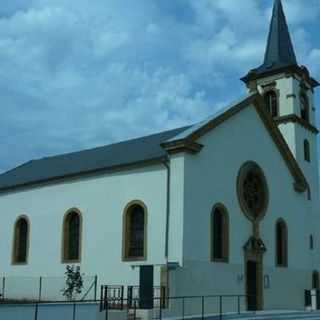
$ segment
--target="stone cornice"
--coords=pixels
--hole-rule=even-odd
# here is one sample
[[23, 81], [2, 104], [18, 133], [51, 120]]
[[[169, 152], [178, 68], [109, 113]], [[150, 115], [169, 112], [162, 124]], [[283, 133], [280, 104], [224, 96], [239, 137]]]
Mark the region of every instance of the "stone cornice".
[[170, 154], [172, 155], [173, 154], [184, 152], [184, 153], [195, 154], [199, 152], [200, 152], [203, 147], [203, 145], [193, 141], [181, 140], [180, 141], [176, 141], [162, 144], [163, 148]]
[[319, 130], [315, 127], [306, 121], [294, 114], [289, 114], [291, 115], [282, 116], [274, 118], [275, 123], [280, 124], [291, 122], [292, 123], [297, 123], [306, 129], [310, 131], [315, 134], [319, 134]]

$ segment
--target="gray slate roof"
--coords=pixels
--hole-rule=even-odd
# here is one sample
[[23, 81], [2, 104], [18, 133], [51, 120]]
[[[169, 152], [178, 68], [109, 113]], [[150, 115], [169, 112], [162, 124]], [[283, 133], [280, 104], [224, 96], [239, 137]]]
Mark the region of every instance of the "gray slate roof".
[[77, 176], [81, 174], [92, 173], [124, 166], [138, 164], [145, 161], [160, 160], [166, 157], [166, 151], [159, 145], [190, 127], [184, 127], [135, 139], [87, 150], [45, 158], [28, 162], [14, 169], [0, 175], [0, 191], [11, 189], [16, 187], [34, 184], [62, 178]]

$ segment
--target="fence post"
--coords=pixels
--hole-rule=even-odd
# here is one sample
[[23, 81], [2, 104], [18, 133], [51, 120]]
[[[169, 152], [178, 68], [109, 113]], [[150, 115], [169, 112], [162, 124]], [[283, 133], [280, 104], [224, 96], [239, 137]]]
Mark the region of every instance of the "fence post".
[[39, 282], [39, 299], [38, 297], [39, 303], [41, 301], [42, 293], [42, 278], [40, 275]]
[[101, 284], [100, 291], [100, 312], [103, 311], [103, 287]]
[[201, 297], [202, 301], [202, 319], [204, 319], [204, 296]]
[[108, 303], [108, 288], [106, 285], [104, 288], [104, 307], [106, 310]]
[[182, 319], [184, 320], [185, 314], [185, 299], [186, 298], [182, 297]]
[[36, 303], [35, 306], [34, 320], [37, 320], [38, 318], [38, 303]]
[[162, 320], [162, 300], [160, 296], [160, 306], [159, 319]]
[[94, 299], [96, 302], [97, 298], [97, 287], [98, 277], [99, 276], [95, 275], [94, 286]]
[[120, 291], [121, 297], [120, 296], [121, 299], [121, 310], [123, 310], [124, 304], [124, 286], [121, 287], [121, 293]]
[[3, 277], [2, 282], [2, 298], [5, 299], [5, 291], [6, 281], [6, 277]]
[[238, 296], [238, 314], [242, 313], [241, 312], [240, 301], [240, 296]]
[[76, 302], [74, 302], [73, 305], [73, 320], [75, 320], [76, 312]]
[[222, 296], [219, 296], [219, 316], [220, 320], [222, 320], [222, 311], [223, 313], [222, 306]]
[[134, 316], [133, 320], [136, 320], [136, 306], [137, 308], [136, 304], [137, 302], [135, 298], [134, 303]]
[[107, 302], [105, 309], [105, 320], [108, 320], [108, 304]]

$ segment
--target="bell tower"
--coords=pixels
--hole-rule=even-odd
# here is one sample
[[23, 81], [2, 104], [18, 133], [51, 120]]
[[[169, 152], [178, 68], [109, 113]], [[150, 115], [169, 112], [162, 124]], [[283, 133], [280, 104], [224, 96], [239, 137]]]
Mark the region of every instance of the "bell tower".
[[247, 86], [249, 91], [257, 91], [264, 97], [265, 107], [277, 125], [286, 141], [291, 151], [304, 173], [308, 181], [310, 190], [310, 199], [313, 193], [317, 198], [318, 188], [318, 172], [317, 143], [316, 138], [318, 131], [316, 127], [316, 110], [314, 102], [314, 90], [319, 84], [310, 74], [306, 67], [298, 65], [293, 45], [292, 43], [281, 0], [275, 0], [273, 10], [266, 50], [263, 64], [257, 68], [251, 70], [246, 76], [241, 79]]

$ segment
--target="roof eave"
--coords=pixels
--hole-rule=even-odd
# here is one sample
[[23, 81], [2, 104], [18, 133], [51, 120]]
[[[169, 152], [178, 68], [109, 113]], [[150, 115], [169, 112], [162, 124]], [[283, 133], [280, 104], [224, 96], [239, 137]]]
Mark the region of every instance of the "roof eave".
[[141, 167], [153, 165], [157, 164], [162, 163], [167, 160], [167, 156], [163, 156], [157, 157], [151, 159], [139, 161], [132, 163], [123, 164], [112, 166], [91, 170], [57, 176], [51, 178], [35, 180], [30, 182], [17, 184], [3, 187], [0, 186], [0, 193], [8, 193], [37, 187], [39, 186], [57, 184], [63, 182], [66, 180], [79, 179], [99, 175], [107, 173], [111, 173], [121, 171], [132, 170]]

